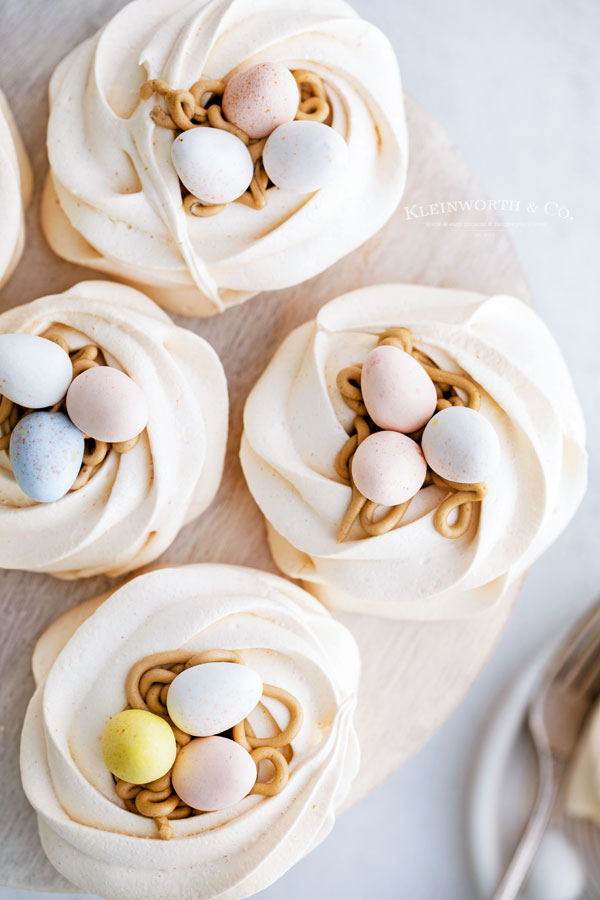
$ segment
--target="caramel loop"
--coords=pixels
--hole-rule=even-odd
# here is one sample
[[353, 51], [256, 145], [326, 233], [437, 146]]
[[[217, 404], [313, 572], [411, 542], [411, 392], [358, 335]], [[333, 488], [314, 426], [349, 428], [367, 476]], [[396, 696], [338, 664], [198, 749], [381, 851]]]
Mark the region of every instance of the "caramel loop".
[[191, 655], [185, 667], [187, 668], [192, 666], [206, 663], [221, 662], [229, 662], [244, 665], [244, 661], [242, 657], [237, 651], [231, 650], [210, 650]]
[[157, 126], [175, 131], [179, 131], [178, 127], [169, 114], [159, 106], [157, 105], [150, 111], [150, 116], [155, 125]]
[[69, 355], [69, 347], [66, 341], [60, 333], [56, 331], [50, 331], [41, 336], [45, 338], [45, 339], [57, 344], [59, 346]]
[[136, 446], [140, 439], [141, 435], [138, 435], [134, 438], [125, 441], [112, 443], [112, 447], [117, 453], [122, 454], [126, 454]]
[[379, 338], [378, 345], [388, 345], [395, 346], [410, 354], [413, 350], [413, 338], [411, 330], [405, 327], [400, 327], [396, 328], [391, 328], [385, 331]]
[[144, 789], [139, 792], [135, 798], [135, 804], [138, 811], [142, 815], [148, 817], [166, 817], [175, 810], [179, 802], [179, 798], [169, 787], [164, 791], [156, 792]]
[[117, 779], [115, 786], [115, 791], [119, 797], [124, 800], [130, 800], [134, 799], [141, 789], [141, 786]]
[[267, 782], [261, 782], [257, 781], [249, 794], [259, 794], [269, 796], [273, 796], [281, 792], [287, 784], [289, 779], [289, 771], [287, 762], [279, 750], [271, 746], [260, 746], [252, 750], [250, 754], [257, 767], [257, 775], [259, 767], [261, 761], [268, 760], [274, 766], [275, 772], [272, 778]]
[[404, 516], [410, 505], [411, 499], [398, 505], [392, 507], [380, 518], [374, 522], [374, 515], [380, 506], [372, 501], [367, 501], [362, 508], [360, 514], [360, 522], [363, 529], [369, 536], [378, 536], [387, 533], [397, 526]]
[[191, 86], [190, 91], [194, 98], [196, 106], [196, 113], [202, 115], [202, 113], [206, 114], [206, 109], [202, 101], [206, 95], [213, 95], [222, 96], [225, 88], [224, 81], [217, 79], [200, 79]]
[[79, 490], [86, 485], [96, 470], [95, 466], [84, 464], [81, 469], [71, 487], [69, 491], [75, 491]]
[[72, 365], [73, 371], [73, 379], [83, 372], [98, 366], [98, 363], [94, 360], [82, 358], [74, 360]]
[[254, 209], [259, 210], [265, 207], [267, 203], [266, 191], [269, 180], [264, 169], [262, 158], [258, 158], [255, 163], [253, 177], [249, 189], [234, 201], [239, 202]]
[[224, 119], [220, 106], [216, 104], [212, 104], [207, 111], [209, 123], [212, 127], [227, 131], [235, 136], [247, 146], [250, 141], [249, 136], [241, 129]]
[[195, 110], [196, 105], [194, 97], [189, 91], [181, 90], [169, 92], [166, 98], [168, 110], [172, 120], [180, 130], [186, 131], [194, 128], [198, 126], [192, 120]]
[[2, 395], [0, 403], [0, 425], [4, 423], [10, 416], [13, 410], [13, 402], [6, 397]]
[[339, 391], [347, 406], [362, 417], [367, 415], [367, 411], [362, 399], [361, 385], [362, 365], [354, 365], [343, 369], [337, 374], [336, 383]]
[[218, 204], [208, 205], [204, 204], [197, 198], [194, 195], [190, 194], [183, 199], [183, 206], [186, 213], [198, 217], [210, 217], [219, 214], [225, 210], [227, 204]]
[[434, 366], [420, 363], [434, 382], [442, 382], [450, 386], [459, 388], [467, 394], [468, 399], [467, 406], [472, 409], [479, 411], [481, 404], [481, 393], [478, 387], [468, 378], [462, 375], [441, 370]]
[[87, 441], [93, 444], [93, 449], [84, 451], [83, 460], [84, 464], [93, 467], [98, 466], [106, 457], [109, 451], [110, 447], [108, 443], [91, 439]]

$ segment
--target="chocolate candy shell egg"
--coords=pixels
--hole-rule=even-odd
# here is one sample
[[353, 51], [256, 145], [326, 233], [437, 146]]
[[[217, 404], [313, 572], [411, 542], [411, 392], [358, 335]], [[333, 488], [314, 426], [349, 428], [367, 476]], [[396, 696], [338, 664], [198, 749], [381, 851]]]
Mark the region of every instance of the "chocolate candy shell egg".
[[83, 372], [72, 382], [67, 395], [67, 411], [73, 423], [85, 434], [97, 440], [111, 443], [125, 441], [135, 438], [146, 426], [148, 419], [148, 407], [144, 394], [136, 383], [124, 373], [115, 368], [106, 366], [96, 366]]
[[196, 738], [182, 748], [177, 757], [172, 774], [173, 788], [183, 801], [194, 809], [209, 811], [224, 809], [242, 800], [251, 790], [257, 780], [257, 768], [249, 753], [237, 743], [226, 738], [216, 736]]
[[349, 154], [347, 144], [339, 133], [331, 127], [318, 122], [306, 120], [298, 120], [277, 128], [268, 138], [263, 151], [263, 165], [270, 179], [279, 189], [302, 193], [315, 192], [333, 181], [343, 170], [347, 164]]
[[15, 403], [26, 408], [39, 409], [57, 404], [65, 395], [73, 377], [72, 365], [68, 354], [56, 343], [34, 334], [0, 334], [0, 393]]
[[439, 475], [451, 481], [462, 483], [475, 483], [485, 481], [492, 475], [498, 465], [500, 457], [500, 445], [494, 428], [481, 413], [469, 408], [457, 406], [441, 410], [430, 421], [423, 432], [422, 449], [429, 466]]
[[164, 719], [146, 710], [129, 709], [115, 715], [108, 723], [104, 730], [101, 741], [103, 759], [110, 772], [118, 778], [134, 784], [146, 784], [165, 775], [174, 763], [177, 751], [177, 747], [172, 729]]
[[294, 120], [299, 105], [299, 90], [293, 75], [284, 65], [276, 62], [263, 62], [235, 74], [227, 82], [223, 96], [222, 107], [225, 118], [236, 125], [250, 137], [256, 139], [265, 137], [280, 125]]
[[27, 415], [18, 422], [11, 435], [9, 455], [14, 477], [23, 492], [36, 502], [55, 502], [68, 492], [80, 471], [84, 450], [84, 439], [82, 433], [64, 414], [39, 411]]
[[199, 127], [183, 132], [173, 142], [171, 152], [173, 164], [180, 179], [189, 192], [206, 205], [226, 204], [235, 200], [243, 194], [250, 184], [253, 176], [253, 165], [251, 156], [246, 146], [239, 138], [227, 131], [209, 127]]
[[436, 390], [433, 382], [425, 370], [412, 356], [400, 349], [390, 345], [380, 345], [369, 352], [362, 369], [361, 388], [364, 403], [371, 418], [381, 429], [396, 431], [408, 434], [417, 430], [427, 423], [435, 411], [437, 400]]
[[171, 684], [167, 696], [167, 708], [172, 721], [184, 732], [197, 736], [211, 736], [223, 732], [244, 720], [256, 706], [262, 696], [263, 684], [257, 672], [250, 667], [228, 662], [217, 662], [193, 666], [179, 673]]
[[364, 496], [375, 503], [387, 506], [394, 506], [412, 498], [422, 486], [426, 475], [426, 463], [418, 444], [410, 438], [397, 432], [389, 431], [381, 431], [368, 436], [358, 447], [352, 460], [352, 474], [355, 485]]

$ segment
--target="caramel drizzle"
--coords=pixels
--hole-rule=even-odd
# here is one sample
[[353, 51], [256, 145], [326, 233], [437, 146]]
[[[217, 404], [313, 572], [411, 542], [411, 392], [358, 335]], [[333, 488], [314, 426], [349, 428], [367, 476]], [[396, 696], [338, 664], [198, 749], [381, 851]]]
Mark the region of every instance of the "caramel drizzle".
[[[230, 650], [214, 650], [197, 653], [181, 650], [150, 654], [134, 664], [127, 675], [125, 689], [129, 708], [147, 710], [166, 720], [172, 729], [177, 745], [177, 753], [194, 738], [174, 725], [168, 714], [167, 697], [170, 684], [180, 672], [193, 666], [217, 662], [227, 662], [245, 665], [240, 653]], [[289, 764], [294, 754], [290, 743], [298, 734], [303, 722], [303, 707], [293, 695], [274, 685], [263, 684], [263, 696], [277, 699], [285, 705], [290, 713], [287, 726], [271, 737], [257, 738], [247, 718], [232, 728], [233, 739], [249, 752], [257, 767], [257, 778], [260, 762], [269, 760], [274, 768], [274, 776], [267, 782], [256, 782], [250, 793], [272, 796], [282, 791], [289, 781]], [[184, 803], [174, 790], [171, 777], [172, 769], [162, 777], [146, 785], [138, 785], [115, 779], [115, 790], [129, 811], [154, 819], [160, 839], [169, 840], [174, 834], [168, 821], [202, 814], [202, 810], [195, 810]], [[261, 707], [276, 729], [277, 723], [262, 702]]]
[[[85, 447], [81, 469], [69, 491], [76, 491], [83, 487], [95, 473], [107, 457], [111, 449], [122, 455], [133, 449], [138, 442], [140, 435], [135, 438], [124, 442], [107, 443], [85, 436]], [[63, 336], [59, 332], [50, 330], [41, 336], [59, 345], [70, 357], [73, 370], [73, 380], [84, 371], [94, 367], [106, 365], [105, 359], [99, 347], [93, 344], [89, 344], [77, 350], [71, 351]], [[19, 421], [29, 414], [38, 410], [28, 409], [12, 402], [6, 397], [0, 395], [0, 431], [5, 432], [0, 435], [0, 450], [8, 450], [12, 433]], [[66, 394], [63, 399], [47, 410], [52, 413], [61, 411], [66, 415]]]
[[[406, 514], [412, 499], [390, 508], [383, 516], [375, 520], [378, 504], [369, 500], [358, 490], [352, 478], [351, 465], [353, 456], [357, 448], [370, 434], [381, 430], [368, 416], [361, 392], [361, 364], [343, 368], [337, 375], [337, 386], [347, 406], [355, 413], [354, 430], [337, 455], [334, 466], [340, 478], [349, 483], [352, 489], [352, 496], [337, 535], [338, 542], [344, 542], [358, 517], [363, 531], [369, 536], [382, 535], [394, 529]], [[445, 371], [438, 368], [432, 360], [414, 346], [412, 331], [408, 328], [391, 328], [381, 335], [377, 345], [391, 345], [408, 353], [423, 367], [434, 383], [438, 399], [436, 407], [437, 411], [453, 406], [465, 406], [464, 402], [457, 390], [462, 390], [467, 396], [467, 407], [479, 411], [481, 404], [481, 392], [477, 385], [465, 375]], [[432, 484], [447, 490], [449, 494], [435, 511], [433, 521], [434, 527], [444, 538], [455, 539], [464, 535], [470, 526], [475, 504], [482, 502], [488, 490], [485, 483], [462, 484], [444, 479], [428, 467], [424, 486]], [[422, 438], [424, 427], [409, 436], [418, 442]], [[458, 509], [457, 519], [452, 525], [447, 521], [454, 509]]]
[[[155, 125], [177, 132], [185, 131], [198, 127], [212, 127], [228, 131], [236, 136], [248, 147], [254, 166], [253, 178], [248, 189], [236, 201], [256, 210], [264, 209], [268, 201], [267, 193], [270, 183], [262, 162], [262, 156], [266, 138], [253, 140], [241, 129], [224, 118], [221, 108], [222, 97], [225, 89], [225, 80], [201, 78], [187, 90], [171, 88], [167, 82], [161, 79], [152, 79], [144, 83], [140, 90], [140, 98], [146, 101], [156, 92], [165, 98], [166, 110], [156, 104], [149, 113]], [[326, 96], [324, 84], [319, 76], [307, 70], [291, 70], [299, 89], [299, 103], [295, 119], [325, 122], [330, 118], [331, 111]], [[189, 193], [183, 200], [184, 209], [188, 214], [200, 217], [209, 217], [221, 213], [229, 204], [205, 204], [193, 195]]]

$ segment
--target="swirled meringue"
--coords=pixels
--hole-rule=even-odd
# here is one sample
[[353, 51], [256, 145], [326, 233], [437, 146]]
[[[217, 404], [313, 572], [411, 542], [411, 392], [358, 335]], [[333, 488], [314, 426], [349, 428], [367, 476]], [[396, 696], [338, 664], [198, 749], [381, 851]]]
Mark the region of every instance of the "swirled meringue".
[[199, 515], [212, 502], [221, 478], [227, 433], [228, 403], [225, 375], [217, 354], [202, 338], [174, 324], [164, 312], [139, 291], [115, 283], [90, 281], [80, 283], [64, 293], [45, 297], [0, 314], [0, 332], [42, 334], [51, 329], [63, 334], [71, 350], [92, 342], [102, 349], [107, 363], [124, 371], [142, 388], [149, 406], [148, 425], [134, 449], [123, 455], [112, 451], [85, 486], [54, 503], [36, 504], [21, 491], [13, 476], [7, 452], [0, 452], [0, 567], [49, 573], [67, 579], [102, 574], [119, 575], [151, 562], [169, 546], [183, 525]]
[[[185, 314], [210, 315], [263, 291], [287, 287], [309, 279], [364, 242], [388, 220], [401, 198], [407, 170], [407, 138], [400, 78], [392, 46], [378, 29], [361, 19], [343, 0], [315, 0], [298, 8], [266, 0], [176, 0], [166, 5], [160, 0], [138, 0], [124, 7], [105, 27], [70, 53], [57, 68], [51, 80], [48, 143], [51, 175], [46, 187], [42, 213], [45, 234], [56, 254], [140, 285], [161, 305]], [[182, 206], [180, 185], [170, 157], [173, 131], [155, 126], [149, 115], [155, 100], [139, 101], [139, 89], [147, 79], [162, 78], [175, 87], [188, 88], [201, 76], [221, 79], [233, 70], [264, 61], [277, 61], [293, 68], [307, 68], [323, 78], [333, 111], [332, 125], [349, 144], [349, 164], [335, 181], [313, 194], [298, 194], [272, 189], [267, 207], [259, 212], [236, 202], [216, 217], [200, 218], [186, 215]]]
[[0, 90], [0, 196], [2, 200], [0, 208], [0, 287], [10, 277], [20, 258], [24, 247], [25, 233], [24, 211], [30, 202], [33, 185], [32, 171], [26, 152], [5, 95]]
[[567, 777], [565, 796], [565, 807], [567, 814], [573, 817], [588, 819], [600, 826], [600, 702], [590, 715], [589, 720], [586, 724]]
[[[276, 576], [234, 566], [196, 565], [155, 571], [135, 578], [110, 597], [76, 631], [52, 665], [45, 681], [37, 688], [26, 715], [21, 744], [21, 770], [24, 789], [37, 813], [42, 844], [51, 863], [79, 889], [113, 900], [214, 900], [242, 900], [273, 882], [325, 837], [358, 769], [358, 746], [353, 724], [359, 669], [358, 651], [351, 634], [304, 591]], [[108, 719], [126, 706], [125, 677], [131, 665], [147, 654], [176, 648], [241, 650], [245, 661], [266, 681], [293, 693], [304, 706], [304, 725], [294, 741], [289, 783], [281, 793], [271, 797], [249, 796], [229, 809], [172, 821], [174, 836], [169, 842], [157, 839], [154, 821], [127, 811], [115, 794], [113, 780], [102, 760], [99, 738]], [[288, 713], [276, 701], [264, 701], [281, 727]]]
[[[277, 565], [331, 607], [383, 616], [420, 620], [456, 618], [474, 614], [494, 604], [512, 581], [540, 555], [570, 520], [586, 488], [586, 461], [583, 418], [566, 366], [554, 341], [539, 317], [522, 302], [507, 296], [486, 297], [469, 292], [402, 285], [387, 285], [356, 290], [323, 306], [316, 319], [300, 327], [286, 339], [249, 396], [245, 410], [241, 460], [249, 488], [266, 518], [271, 551]], [[354, 416], [344, 403], [335, 383], [338, 370], [361, 362], [386, 328], [404, 325], [411, 327], [416, 343], [441, 369], [466, 373], [484, 390], [481, 412], [493, 424], [501, 443], [501, 463], [488, 482], [488, 494], [466, 534], [457, 540], [443, 539], [433, 526], [433, 512], [445, 494], [433, 485], [420, 491], [398, 528], [380, 536], [366, 538], [359, 528], [344, 543], [336, 544], [336, 534], [349, 502], [351, 490], [335, 473], [334, 460], [350, 431]]]

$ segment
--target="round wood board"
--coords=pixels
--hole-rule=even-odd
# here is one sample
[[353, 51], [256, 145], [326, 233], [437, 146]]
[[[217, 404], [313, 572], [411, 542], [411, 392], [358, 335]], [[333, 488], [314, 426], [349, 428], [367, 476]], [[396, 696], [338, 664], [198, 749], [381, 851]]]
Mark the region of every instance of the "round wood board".
[[[408, 218], [406, 207], [460, 199], [483, 199], [487, 196], [445, 133], [407, 96], [406, 101], [410, 141], [410, 164], [406, 194], [392, 221], [367, 244], [319, 276], [295, 288], [260, 296], [211, 320], [178, 319], [179, 323], [205, 337], [217, 350], [227, 371], [231, 403], [230, 433], [223, 483], [210, 511], [184, 529], [160, 561], [171, 564], [208, 561], [247, 565], [273, 571], [261, 515], [245, 485], [238, 459], [244, 399], [283, 338], [333, 297], [359, 286], [389, 282], [420, 283], [529, 297], [528, 286], [510, 241], [493, 212], [470, 213], [467, 228], [458, 214]], [[354, 632], [363, 656], [363, 677], [357, 717], [363, 764], [346, 806], [358, 801], [385, 779], [431, 737], [469, 689], [499, 639], [518, 592], [517, 588], [496, 608], [469, 621], [434, 624], [407, 624], [356, 615], [337, 616]], [[56, 616], [112, 586], [106, 577], [67, 583], [43, 576], [5, 571], [0, 573], [0, 696], [1, 780], [4, 787], [0, 819], [0, 880], [15, 887], [66, 891], [74, 889], [48, 864], [38, 840], [35, 816], [23, 795], [18, 772], [18, 749], [22, 719], [32, 691], [31, 653], [36, 640]], [[122, 5], [121, 0], [87, 0], [86, 4], [50, 5], [48, 22], [40, 22], [40, 15], [24, 16], [21, 0], [7, 0], [3, 7], [2, 58], [11, 62], [1, 86], [8, 96], [32, 159], [36, 182], [34, 199], [28, 214], [26, 252], [17, 270], [0, 294], [1, 310], [68, 288], [79, 280], [101, 276], [56, 258], [45, 244], [39, 225], [39, 196], [46, 170], [45, 131], [47, 116], [46, 87], [51, 71], [68, 50], [89, 35]]]

